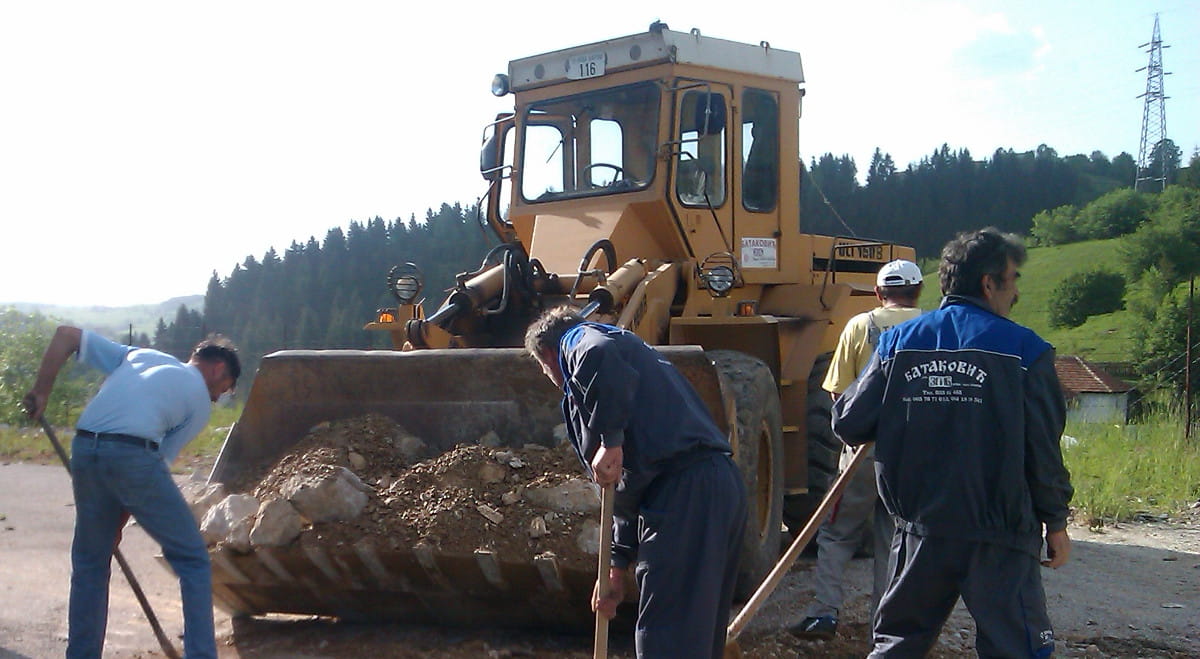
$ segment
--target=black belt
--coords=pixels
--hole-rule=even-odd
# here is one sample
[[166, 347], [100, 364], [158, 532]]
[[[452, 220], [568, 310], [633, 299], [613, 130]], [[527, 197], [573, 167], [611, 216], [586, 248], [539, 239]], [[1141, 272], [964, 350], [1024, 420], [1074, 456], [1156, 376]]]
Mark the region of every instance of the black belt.
[[140, 437], [119, 433], [96, 433], [91, 431], [80, 429], [76, 429], [77, 436], [93, 439], [100, 441], [111, 441], [143, 447], [153, 451], [158, 451], [158, 443]]

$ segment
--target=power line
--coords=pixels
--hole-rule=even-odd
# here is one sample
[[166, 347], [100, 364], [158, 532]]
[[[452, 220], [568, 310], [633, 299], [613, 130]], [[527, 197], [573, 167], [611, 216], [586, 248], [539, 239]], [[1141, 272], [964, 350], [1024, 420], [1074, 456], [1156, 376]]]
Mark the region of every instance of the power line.
[[1164, 76], [1171, 74], [1163, 71], [1162, 56], [1163, 44], [1161, 39], [1158, 13], [1155, 18], [1152, 40], [1139, 47], [1148, 49], [1149, 59], [1148, 65], [1136, 71], [1147, 71], [1146, 91], [1137, 98], [1145, 98], [1136, 174], [1134, 184], [1134, 190], [1165, 189], [1167, 182], [1167, 165], [1168, 155], [1164, 151], [1167, 135], [1165, 105], [1166, 97], [1163, 82]]

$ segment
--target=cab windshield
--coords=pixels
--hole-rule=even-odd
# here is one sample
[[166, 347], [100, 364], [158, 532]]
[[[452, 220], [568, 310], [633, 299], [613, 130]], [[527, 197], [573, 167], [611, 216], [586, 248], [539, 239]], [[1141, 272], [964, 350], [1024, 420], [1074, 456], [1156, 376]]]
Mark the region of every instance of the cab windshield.
[[530, 106], [522, 122], [524, 134], [520, 171], [522, 197], [530, 203], [577, 197], [620, 193], [645, 188], [652, 180], [657, 144], [656, 135], [659, 119], [660, 91], [656, 83], [641, 83], [540, 102]]

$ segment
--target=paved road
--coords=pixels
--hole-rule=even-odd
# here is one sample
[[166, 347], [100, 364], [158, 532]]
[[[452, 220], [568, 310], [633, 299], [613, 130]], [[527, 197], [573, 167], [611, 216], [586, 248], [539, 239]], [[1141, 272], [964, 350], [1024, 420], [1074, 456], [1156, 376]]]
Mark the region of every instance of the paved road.
[[[55, 657], [65, 653], [70, 566], [69, 551], [73, 526], [74, 509], [68, 474], [61, 466], [9, 464], [0, 466], [0, 552], [0, 659]], [[159, 547], [137, 526], [126, 530], [121, 547], [167, 635], [181, 648], [182, 621], [177, 582], [171, 572], [155, 558]], [[151, 629], [115, 560], [110, 591], [110, 609], [105, 657], [141, 657], [159, 647]], [[228, 617], [217, 621], [228, 626]]]

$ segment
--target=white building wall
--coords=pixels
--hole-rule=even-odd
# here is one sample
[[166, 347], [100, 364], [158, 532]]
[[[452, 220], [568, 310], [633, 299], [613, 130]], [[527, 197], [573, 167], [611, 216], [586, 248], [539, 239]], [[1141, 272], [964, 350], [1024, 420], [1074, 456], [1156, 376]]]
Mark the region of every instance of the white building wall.
[[1081, 393], [1069, 404], [1067, 418], [1069, 422], [1092, 423], [1123, 423], [1127, 422], [1128, 406], [1128, 393], [1111, 394], [1089, 393]]

